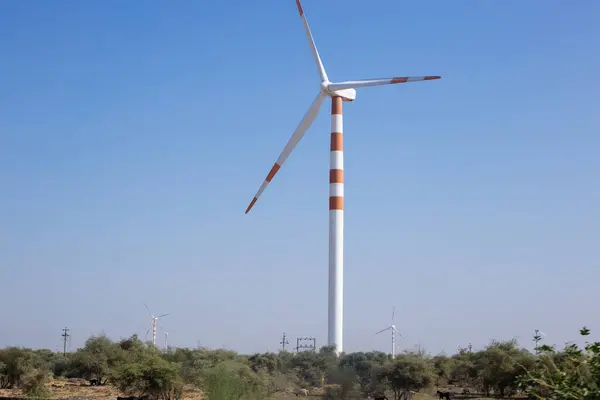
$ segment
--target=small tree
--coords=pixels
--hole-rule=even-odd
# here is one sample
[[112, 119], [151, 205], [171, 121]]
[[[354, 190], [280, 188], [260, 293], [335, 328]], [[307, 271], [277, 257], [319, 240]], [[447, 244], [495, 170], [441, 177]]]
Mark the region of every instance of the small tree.
[[0, 385], [4, 388], [13, 388], [23, 386], [26, 375], [34, 370], [49, 371], [49, 367], [46, 361], [37, 353], [29, 349], [12, 347], [0, 350]]
[[322, 383], [322, 379], [326, 371], [326, 366], [328, 361], [331, 362], [332, 355], [328, 352], [320, 353], [315, 353], [307, 351], [296, 353], [296, 355], [290, 360], [290, 367], [305, 385], [307, 387], [320, 387]]
[[179, 369], [178, 365], [167, 361], [156, 355], [151, 355], [136, 363], [124, 364], [117, 368], [113, 374], [112, 380], [116, 387], [124, 393], [131, 395], [140, 396], [146, 395], [155, 400], [172, 400], [180, 397], [183, 384], [179, 376]]
[[355, 389], [360, 386], [359, 385], [358, 377], [354, 369], [348, 367], [335, 367], [330, 369], [327, 373], [327, 380], [329, 385], [326, 389], [325, 394], [325, 398], [334, 399], [346, 399], [350, 397], [356, 397]]
[[84, 348], [80, 349], [72, 355], [72, 370], [68, 375], [89, 379], [97, 379], [104, 383], [111, 372], [117, 366], [123, 364], [126, 360], [126, 353], [118, 344], [111, 341], [107, 336], [103, 335], [91, 336], [86, 342]]
[[533, 365], [533, 357], [529, 352], [518, 347], [515, 339], [508, 341], [494, 341], [483, 351], [478, 353], [475, 362], [475, 366], [478, 372], [479, 381], [481, 389], [488, 394], [492, 390], [497, 393], [502, 397], [509, 395], [515, 392], [518, 386], [517, 378], [528, 368]]
[[204, 373], [203, 384], [204, 391], [209, 400], [230, 400], [251, 399], [259, 399], [264, 397], [265, 390], [263, 381], [251, 370], [249, 366], [233, 361], [228, 361], [211, 368]]
[[451, 379], [451, 375], [453, 370], [455, 366], [455, 361], [451, 358], [444, 355], [436, 355], [432, 361], [435, 369], [436, 377], [436, 383], [438, 386], [442, 385], [446, 385]]
[[[528, 370], [520, 379], [521, 386], [530, 396], [538, 399], [575, 400], [600, 400], [600, 342], [587, 342], [583, 349], [574, 344], [567, 345], [561, 353], [557, 353], [551, 346], [539, 346], [540, 354], [536, 361], [535, 367]], [[584, 327], [579, 333], [584, 337], [590, 334], [590, 330]]]
[[394, 393], [395, 400], [397, 400], [409, 398], [409, 391], [417, 391], [431, 386], [435, 379], [435, 374], [433, 366], [431, 362], [423, 356], [415, 354], [404, 354], [397, 357], [392, 364], [386, 365], [380, 378], [386, 378], [389, 383], [391, 389]]
[[50, 376], [50, 372], [44, 369], [39, 369], [31, 368], [23, 375], [23, 394], [28, 398], [43, 399], [47, 399], [51, 398], [51, 394], [46, 385], [48, 383]]
[[356, 353], [347, 354], [340, 358], [339, 367], [342, 369], [350, 369], [354, 371], [357, 380], [363, 394], [368, 395], [376, 391], [373, 380], [373, 373], [374, 367], [381, 365], [369, 358], [369, 353], [358, 352]]

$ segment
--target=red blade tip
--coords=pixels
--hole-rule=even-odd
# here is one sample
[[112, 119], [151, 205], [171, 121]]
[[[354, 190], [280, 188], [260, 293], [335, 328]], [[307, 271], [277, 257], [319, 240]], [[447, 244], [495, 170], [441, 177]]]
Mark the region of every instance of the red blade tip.
[[248, 213], [253, 207], [257, 200], [257, 199], [255, 196], [249, 205], [245, 212], [245, 214], [249, 214]]
[[303, 11], [302, 6], [300, 2], [300, 0], [296, 0], [297, 7], [301, 17], [303, 15]]

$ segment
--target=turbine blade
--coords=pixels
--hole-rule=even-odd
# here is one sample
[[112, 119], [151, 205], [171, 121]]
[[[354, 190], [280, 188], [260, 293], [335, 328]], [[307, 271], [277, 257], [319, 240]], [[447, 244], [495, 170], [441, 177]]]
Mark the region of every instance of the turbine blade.
[[251, 202], [245, 212], [247, 214], [253, 207], [258, 199], [284, 163], [293, 150], [302, 138], [318, 114], [321, 106], [326, 96], [320, 92], [319, 93], [306, 113], [293, 134], [288, 141], [276, 162], [273, 166]]
[[155, 319], [155, 317], [149, 309], [145, 303], [144, 305], [145, 307], [153, 319], [154, 317]]
[[355, 89], [374, 86], [378, 86], [402, 83], [410, 82], [431, 80], [440, 79], [440, 76], [424, 76], [420, 77], [402, 77], [384, 78], [372, 79], [349, 81], [345, 81], [336, 83], [332, 83], [327, 86], [331, 90], [339, 90], [353, 88]]
[[300, 0], [296, 0], [296, 4], [301, 18], [303, 23], [308, 40], [317, 66], [321, 81], [329, 81], [321, 59], [317, 49], [308, 23], [303, 10]]
[[375, 335], [379, 334], [388, 330], [392, 328], [388, 326], [388, 327], [379, 331], [375, 333]]
[[402, 338], [404, 338], [402, 334], [401, 333], [397, 328], [393, 327], [394, 331]]
[[156, 316], [157, 319], [162, 317], [170, 315], [171, 314], [166, 313], [168, 314], [163, 314], [158, 316], [157, 318]]
[[392, 322], [393, 322], [395, 314], [395, 306], [393, 306], [392, 317]]

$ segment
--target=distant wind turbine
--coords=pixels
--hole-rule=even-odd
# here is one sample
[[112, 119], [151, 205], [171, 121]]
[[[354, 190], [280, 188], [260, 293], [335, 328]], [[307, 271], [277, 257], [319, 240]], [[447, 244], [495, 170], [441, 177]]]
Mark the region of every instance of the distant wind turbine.
[[151, 316], [152, 318], [152, 322], [153, 336], [152, 341], [154, 346], [156, 346], [156, 328], [157, 322], [159, 318], [164, 317], [169, 315], [171, 314], [164, 314], [157, 316], [154, 315], [149, 309], [145, 303], [144, 305], [145, 307]]
[[403, 338], [402, 334], [398, 330], [394, 324], [395, 309], [395, 305], [393, 308], [392, 315], [392, 320], [391, 324], [387, 327], [376, 333], [377, 334], [379, 334], [389, 330], [391, 331], [391, 342], [392, 350], [391, 355], [392, 353], [392, 358], [395, 358], [396, 354], [396, 344], [395, 337], [396, 333], [402, 338]]
[[542, 339], [542, 338], [547, 336], [545, 333], [538, 329], [535, 329], [534, 337], [533, 339], [535, 343], [535, 349], [536, 355], [539, 351], [538, 348], [538, 344]]

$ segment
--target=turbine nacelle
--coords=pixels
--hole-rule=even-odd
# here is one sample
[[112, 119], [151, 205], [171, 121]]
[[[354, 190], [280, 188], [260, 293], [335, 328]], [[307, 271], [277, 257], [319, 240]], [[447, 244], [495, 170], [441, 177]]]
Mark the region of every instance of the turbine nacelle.
[[320, 92], [329, 97], [341, 97], [343, 101], [348, 102], [354, 101], [356, 97], [356, 90], [352, 88], [343, 89], [339, 89], [335, 90], [330, 88], [331, 82], [327, 81], [323, 81], [320, 86]]

